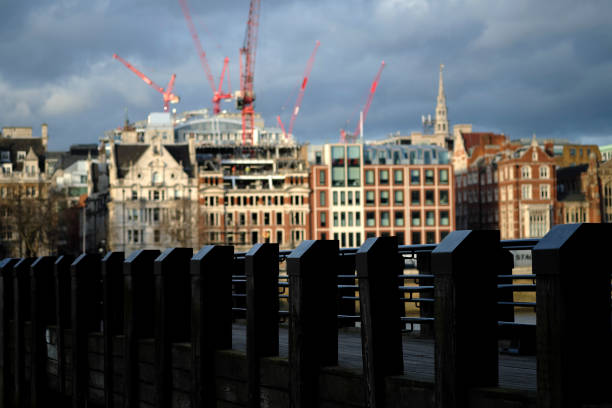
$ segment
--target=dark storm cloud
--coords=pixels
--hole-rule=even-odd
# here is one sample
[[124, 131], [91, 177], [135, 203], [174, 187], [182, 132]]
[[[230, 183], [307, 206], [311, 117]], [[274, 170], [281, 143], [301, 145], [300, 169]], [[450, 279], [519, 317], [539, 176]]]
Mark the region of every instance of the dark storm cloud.
[[[476, 129], [504, 132], [512, 137], [556, 137], [600, 143], [612, 143], [612, 35], [607, 19], [612, 13], [612, 4], [606, 1], [533, 1], [493, 2], [482, 0], [275, 1], [262, 0], [255, 84], [258, 99], [255, 107], [272, 126], [278, 113], [288, 122], [307, 60], [317, 39], [322, 41], [294, 131], [301, 141], [337, 141], [340, 127], [353, 129], [381, 60], [387, 63], [365, 125], [366, 137], [379, 138], [390, 132], [419, 130], [421, 114], [434, 112], [439, 63], [445, 63], [445, 82], [450, 118], [453, 123], [472, 123]], [[182, 98], [178, 111], [208, 107], [212, 96], [177, 0], [90, 0], [40, 0], [24, 2], [4, 2], [0, 7], [2, 17], [0, 51], [0, 126], [50, 124], [51, 148], [65, 148], [71, 143], [94, 141], [106, 130], [121, 124], [127, 107], [131, 120], [145, 119], [148, 112], [161, 110], [161, 97], [111, 57], [116, 51], [164, 87], [173, 72], [177, 74], [176, 91]], [[189, 6], [216, 82], [221, 70], [223, 57], [229, 56], [232, 88], [239, 86], [237, 54], [243, 40], [248, 9], [248, 1], [211, 2], [190, 0]]]

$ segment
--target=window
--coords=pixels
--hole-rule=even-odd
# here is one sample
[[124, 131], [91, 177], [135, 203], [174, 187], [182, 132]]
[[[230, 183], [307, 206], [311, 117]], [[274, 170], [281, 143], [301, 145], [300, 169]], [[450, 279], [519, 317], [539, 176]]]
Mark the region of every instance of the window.
[[339, 219], [338, 212], [333, 212], [333, 225], [337, 227], [339, 224]]
[[540, 169], [540, 178], [544, 178], [545, 179], [549, 178], [549, 170], [548, 166], [541, 166]]
[[347, 203], [348, 205], [352, 205], [353, 203], [353, 192], [351, 191], [350, 190], [347, 194]]
[[394, 201], [395, 205], [403, 205], [404, 203], [404, 192], [401, 190], [395, 190], [394, 195]]
[[390, 225], [390, 216], [388, 211], [383, 211], [380, 213], [381, 225], [381, 226], [385, 227]]
[[325, 171], [323, 170], [319, 170], [319, 185], [325, 185], [326, 180], [325, 179]]
[[360, 193], [361, 192], [357, 191], [355, 193], [355, 205], [360, 205]]
[[340, 191], [340, 205], [343, 206], [345, 205], [346, 199], [346, 194], [343, 190], [341, 193]]
[[403, 170], [401, 169], [395, 169], [394, 172], [394, 184], [398, 185], [402, 185], [403, 183]]
[[355, 226], [361, 226], [361, 219], [360, 212], [355, 212]]
[[346, 226], [346, 214], [345, 212], [341, 212], [340, 215], [340, 225], [342, 226]]
[[137, 200], [138, 198], [138, 194], [136, 190], [132, 190], [131, 194], [132, 196], [132, 200]]
[[387, 190], [381, 190], [380, 193], [380, 205], [388, 205], [389, 203], [389, 191]]
[[443, 240], [450, 232], [451, 231], [442, 230], [444, 231], [440, 231], [440, 239]]
[[333, 193], [333, 205], [338, 205], [338, 193], [339, 192], [335, 191]]
[[550, 198], [550, 186], [546, 184], [542, 184], [541, 186], [540, 184], [540, 199], [541, 199], [545, 200]]
[[434, 205], [434, 199], [435, 201], [434, 194], [434, 190], [425, 190], [425, 205]]
[[365, 173], [365, 184], [368, 185], [374, 185], [374, 171], [372, 170], [366, 170]]
[[18, 151], [17, 154], [17, 161], [21, 161], [25, 160], [26, 154], [26, 152], [24, 151]]
[[373, 212], [366, 212], [366, 226], [371, 227], [375, 226], [375, 213]]
[[264, 212], [264, 225], [270, 225], [270, 213], [266, 212], [265, 214]]
[[320, 206], [325, 206], [326, 204], [326, 195], [325, 191], [321, 191], [320, 193], [319, 202]]
[[251, 224], [253, 225], [257, 225], [258, 221], [258, 217], [257, 213], [251, 213]]
[[414, 169], [410, 171], [410, 183], [413, 185], [419, 185], [420, 183], [420, 170], [414, 170]]
[[434, 170], [432, 169], [429, 169], [425, 170], [425, 184], [434, 184]]
[[440, 190], [439, 193], [439, 204], [442, 205], [448, 205], [449, 203], [449, 194], [448, 190]]
[[2, 151], [0, 154], [0, 160], [3, 162], [10, 162], [10, 151]]
[[158, 190], [154, 190], [153, 193], [153, 199], [157, 201], [160, 199], [160, 195]]
[[448, 226], [449, 224], [449, 212], [447, 211], [440, 211], [440, 225], [444, 226]]
[[395, 219], [395, 226], [404, 226], [404, 215], [403, 211], [395, 211], [395, 215], [394, 213]]
[[429, 226], [434, 226], [435, 224], [435, 215], [434, 211], [426, 211], [426, 225]]
[[283, 218], [282, 216], [283, 214], [279, 212], [277, 212], [276, 215], [276, 224], [278, 225], [282, 225], [282, 220], [283, 222], [282, 218]]
[[426, 244], [431, 244], [435, 243], [435, 232], [433, 231], [426, 231]]
[[532, 195], [532, 190], [531, 185], [522, 185], [522, 190], [521, 188], [522, 195], [522, 199], [531, 199]]
[[420, 226], [421, 224], [421, 216], [420, 211], [412, 211], [411, 216], [412, 222], [412, 226]]
[[160, 241], [160, 230], [156, 230], [158, 229], [154, 230], [154, 241], [155, 243], [159, 243]]
[[521, 169], [521, 178], [524, 179], [530, 179], [531, 177], [531, 168], [528, 166], [523, 166]]
[[411, 193], [411, 205], [419, 205], [420, 203], [420, 191], [416, 190], [412, 190]]
[[375, 197], [375, 192], [373, 191], [367, 191], [365, 192], [366, 202], [366, 206], [370, 206], [374, 205]]
[[161, 181], [161, 177], [159, 173], [157, 172], [153, 172], [152, 177], [152, 184], [159, 184]]
[[345, 184], [345, 171], [344, 167], [332, 167], [332, 186], [344, 186]]
[[276, 236], [277, 234], [276, 241], [278, 244], [282, 244], [283, 240], [283, 232], [282, 230], [278, 230], [277, 229]]
[[448, 184], [448, 169], [440, 169], [439, 172], [439, 184]]
[[379, 175], [379, 182], [382, 186], [383, 185], [389, 184], [389, 171], [387, 170], [380, 170]]
[[415, 232], [413, 231], [411, 235], [412, 235], [411, 242], [414, 245], [423, 243], [421, 241], [421, 233], [419, 232]]

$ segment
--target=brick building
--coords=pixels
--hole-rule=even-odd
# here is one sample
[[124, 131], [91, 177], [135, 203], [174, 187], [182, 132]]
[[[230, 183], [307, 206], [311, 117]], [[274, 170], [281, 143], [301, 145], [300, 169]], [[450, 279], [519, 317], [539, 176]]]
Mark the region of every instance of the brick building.
[[[529, 145], [506, 142], [504, 135], [496, 135], [502, 137], [494, 137], [496, 144], [485, 145], [478, 143], [471, 146], [469, 155], [464, 155], [463, 163], [456, 163], [455, 172], [457, 190], [457, 229], [500, 229], [502, 239], [537, 237], [545, 235], [553, 224], [553, 210], [556, 198], [555, 161], [551, 145], [541, 146], [534, 137]], [[460, 134], [455, 144], [460, 151], [465, 147], [463, 139]]]
[[332, 145], [328, 144], [314, 151], [314, 162], [311, 166], [311, 177], [312, 237], [320, 239], [338, 239], [341, 247], [360, 246], [366, 237], [393, 235], [398, 237], [400, 244], [417, 244], [438, 242], [454, 229], [453, 174], [446, 149], [437, 146], [423, 145], [376, 145], [344, 144]]

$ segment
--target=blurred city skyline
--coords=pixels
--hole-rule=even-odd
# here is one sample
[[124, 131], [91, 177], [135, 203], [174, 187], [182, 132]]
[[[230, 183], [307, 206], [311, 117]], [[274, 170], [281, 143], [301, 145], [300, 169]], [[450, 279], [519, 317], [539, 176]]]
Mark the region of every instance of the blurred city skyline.
[[[564, 138], [574, 142], [604, 144], [612, 143], [612, 52], [612, 34], [607, 26], [612, 4], [604, 1], [517, 2], [388, 0], [378, 1], [297, 1], [262, 1], [255, 73], [256, 109], [270, 126], [276, 126], [276, 114], [288, 122], [307, 60], [317, 39], [322, 41], [293, 133], [300, 142], [321, 143], [339, 141], [339, 128], [353, 129], [381, 60], [387, 63], [364, 127], [366, 139], [380, 139], [392, 132], [421, 131], [420, 116], [434, 113], [439, 64], [443, 63], [450, 124], [473, 123], [474, 129], [505, 133], [512, 139], [530, 137], [533, 132], [540, 138]], [[111, 57], [116, 52], [164, 88], [174, 72], [176, 76], [175, 93], [181, 97], [177, 112], [211, 107], [212, 94], [191, 39], [178, 1], [91, 1], [86, 3], [70, 0], [52, 2], [42, 0], [23, 3], [4, 3], [0, 8], [5, 18], [0, 33], [5, 39], [0, 45], [0, 126], [32, 126], [38, 135], [40, 123], [49, 123], [49, 148], [57, 151], [75, 143], [96, 142], [104, 131], [121, 125], [127, 108], [130, 120], [143, 120], [148, 113], [162, 110], [162, 97]], [[229, 56], [232, 90], [238, 90], [238, 50], [243, 42], [249, 2], [213, 3], [187, 2], [216, 82], [225, 56]], [[234, 112], [233, 103], [224, 103], [221, 107]]]

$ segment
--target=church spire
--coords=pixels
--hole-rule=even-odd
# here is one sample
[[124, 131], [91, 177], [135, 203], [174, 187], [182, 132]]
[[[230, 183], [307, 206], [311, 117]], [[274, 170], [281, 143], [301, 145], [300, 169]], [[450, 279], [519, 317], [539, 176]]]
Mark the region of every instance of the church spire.
[[445, 135], [445, 137], [449, 137], [449, 126], [447, 114], [446, 98], [444, 90], [443, 73], [444, 65], [440, 63], [439, 82], [439, 86], [435, 116], [434, 134]]

